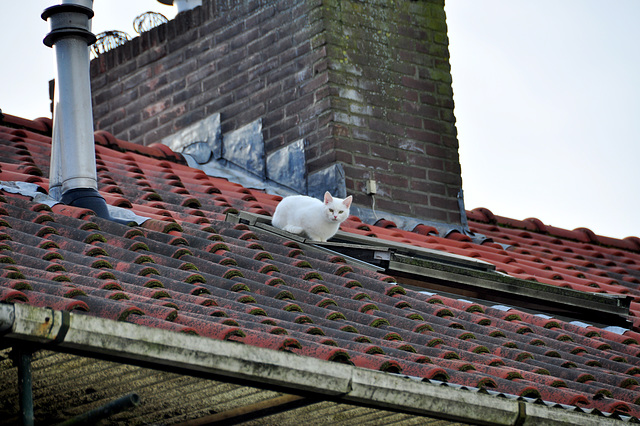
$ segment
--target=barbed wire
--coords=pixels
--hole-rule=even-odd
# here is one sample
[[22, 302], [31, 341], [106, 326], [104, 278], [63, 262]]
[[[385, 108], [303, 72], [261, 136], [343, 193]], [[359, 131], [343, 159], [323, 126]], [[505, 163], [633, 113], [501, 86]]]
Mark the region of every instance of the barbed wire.
[[153, 28], [168, 22], [168, 19], [163, 15], [161, 13], [149, 11], [142, 14], [135, 18], [133, 25], [135, 31], [139, 34], [148, 31]]
[[91, 51], [95, 57], [97, 57], [102, 54], [106, 53], [106, 52], [124, 44], [132, 38], [126, 33], [121, 31], [113, 30], [109, 31], [102, 32], [96, 35], [96, 41], [91, 47]]

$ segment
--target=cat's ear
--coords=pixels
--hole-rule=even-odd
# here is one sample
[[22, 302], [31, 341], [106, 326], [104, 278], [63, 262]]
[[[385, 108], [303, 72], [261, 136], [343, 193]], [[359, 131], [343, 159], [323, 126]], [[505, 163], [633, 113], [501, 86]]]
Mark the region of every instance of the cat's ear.
[[343, 200], [343, 204], [348, 208], [351, 206], [352, 200], [352, 196], [349, 196]]
[[324, 195], [324, 202], [325, 204], [329, 204], [329, 203], [333, 202], [333, 198], [329, 192], [327, 190]]

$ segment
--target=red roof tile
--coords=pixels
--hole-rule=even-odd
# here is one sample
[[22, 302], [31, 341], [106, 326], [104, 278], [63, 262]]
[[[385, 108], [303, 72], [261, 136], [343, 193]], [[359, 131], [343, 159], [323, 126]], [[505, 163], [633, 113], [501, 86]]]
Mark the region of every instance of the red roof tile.
[[[99, 188], [109, 204], [122, 206], [151, 219], [138, 227], [128, 227], [96, 217], [91, 211], [57, 204], [51, 208], [21, 195], [0, 191], [0, 302], [26, 303], [218, 339], [229, 340], [378, 370], [436, 380], [607, 411], [616, 410], [640, 418], [640, 327], [640, 239], [632, 237], [621, 240], [603, 237], [585, 229], [569, 231], [547, 226], [537, 219], [515, 220], [495, 215], [485, 208], [467, 212], [472, 233], [485, 235], [481, 245], [459, 231], [440, 236], [435, 227], [420, 225], [408, 232], [387, 219], [370, 225], [353, 216], [341, 226], [344, 231], [480, 259], [495, 265], [497, 270], [516, 277], [589, 292], [630, 295], [635, 329], [620, 334], [593, 326], [584, 326], [521, 311], [405, 289], [388, 276], [347, 264], [341, 256], [313, 252], [288, 239], [224, 220], [228, 212], [246, 211], [271, 215], [281, 197], [250, 189], [187, 167], [184, 159], [161, 144], [143, 147], [96, 132]], [[26, 120], [6, 115], [0, 126], [0, 180], [34, 182], [47, 191], [51, 124], [49, 119]]]

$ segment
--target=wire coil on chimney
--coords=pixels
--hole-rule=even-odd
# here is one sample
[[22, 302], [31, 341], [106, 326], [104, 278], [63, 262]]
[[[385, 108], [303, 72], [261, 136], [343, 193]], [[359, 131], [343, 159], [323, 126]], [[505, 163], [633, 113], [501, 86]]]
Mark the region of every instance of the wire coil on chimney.
[[96, 37], [95, 43], [91, 45], [91, 51], [95, 57], [97, 57], [115, 48], [124, 44], [132, 38], [126, 33], [122, 31], [110, 30], [111, 31], [100, 32]]
[[134, 30], [139, 34], [150, 30], [153, 28], [168, 22], [168, 20], [163, 14], [156, 12], [148, 11], [136, 17], [133, 23]]

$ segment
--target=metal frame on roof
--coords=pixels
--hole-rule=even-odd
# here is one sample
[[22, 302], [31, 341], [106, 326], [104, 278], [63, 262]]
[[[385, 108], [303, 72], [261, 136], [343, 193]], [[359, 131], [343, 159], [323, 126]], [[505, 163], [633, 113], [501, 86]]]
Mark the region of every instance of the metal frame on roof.
[[591, 321], [595, 318], [602, 323], [629, 328], [629, 309], [632, 298], [626, 295], [615, 295], [583, 292], [571, 289], [513, 277], [495, 271], [495, 266], [485, 261], [407, 244], [340, 231], [328, 242], [311, 241], [299, 235], [292, 234], [271, 226], [271, 217], [245, 212], [227, 215], [227, 221], [242, 223], [284, 236], [314, 249], [346, 256], [346, 262], [386, 273], [397, 279], [399, 284], [411, 285], [437, 291], [442, 290], [470, 297], [510, 304], [579, 320]]

